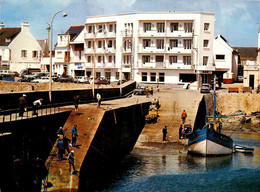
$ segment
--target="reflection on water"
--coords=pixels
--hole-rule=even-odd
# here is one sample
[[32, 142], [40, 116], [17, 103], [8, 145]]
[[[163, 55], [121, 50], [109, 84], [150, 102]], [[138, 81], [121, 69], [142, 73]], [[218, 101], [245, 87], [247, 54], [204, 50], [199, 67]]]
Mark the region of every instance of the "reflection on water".
[[[180, 154], [166, 155], [158, 155], [146, 153], [141, 154], [134, 151], [122, 161], [109, 170], [109, 183], [105, 181], [106, 185], [99, 184], [99, 188], [98, 191], [177, 191], [181, 190], [186, 191], [260, 191], [260, 163], [259, 159], [260, 155], [259, 151], [255, 150], [254, 154], [235, 153], [231, 155], [216, 157], [203, 157], [188, 155], [184, 153]], [[247, 145], [255, 148], [259, 147], [260, 143], [258, 138], [245, 138], [235, 135], [237, 136], [233, 136], [234, 142], [240, 144], [247, 143]]]

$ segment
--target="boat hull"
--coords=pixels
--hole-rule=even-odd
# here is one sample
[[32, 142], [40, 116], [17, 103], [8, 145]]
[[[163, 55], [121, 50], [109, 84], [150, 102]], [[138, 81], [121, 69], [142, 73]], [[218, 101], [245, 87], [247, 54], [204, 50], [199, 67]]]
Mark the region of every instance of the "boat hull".
[[221, 133], [215, 131], [208, 128], [204, 129], [198, 130], [190, 134], [189, 138], [188, 139], [188, 150], [191, 154], [192, 153], [205, 156], [220, 155], [227, 155], [232, 153], [233, 151], [233, 140], [229, 137]]

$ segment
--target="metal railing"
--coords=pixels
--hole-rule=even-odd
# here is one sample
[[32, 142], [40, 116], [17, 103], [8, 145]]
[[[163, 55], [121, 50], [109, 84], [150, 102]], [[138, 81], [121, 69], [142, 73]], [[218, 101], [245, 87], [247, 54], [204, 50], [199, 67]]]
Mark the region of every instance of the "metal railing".
[[[0, 123], [15, 121], [19, 120], [26, 119], [34, 117], [34, 110], [32, 106], [28, 106], [30, 107], [26, 107], [24, 112], [23, 115], [24, 116], [19, 116], [20, 108], [14, 108], [10, 107], [10, 109], [0, 111]], [[60, 106], [62, 105], [52, 104], [43, 104], [45, 105], [37, 106], [36, 111], [38, 115], [36, 116], [52, 115], [50, 114], [60, 113]]]

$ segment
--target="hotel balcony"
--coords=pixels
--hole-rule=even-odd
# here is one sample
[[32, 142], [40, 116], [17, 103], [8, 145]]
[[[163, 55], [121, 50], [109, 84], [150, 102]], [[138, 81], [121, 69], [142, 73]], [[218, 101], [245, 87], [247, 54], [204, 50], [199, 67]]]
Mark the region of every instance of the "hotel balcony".
[[157, 30], [153, 30], [147, 31], [139, 30], [138, 33], [139, 37], [166, 37], [164, 36], [169, 37], [193, 37], [192, 32], [186, 32], [183, 30], [175, 31], [171, 32], [170, 30], [166, 30], [163, 32], [158, 32]]
[[182, 54], [190, 54], [192, 53], [192, 49], [184, 49], [184, 47], [177, 47], [171, 48], [169, 47], [161, 49], [157, 49], [157, 47], [155, 46], [146, 47], [140, 46], [139, 49], [139, 53], [165, 53]]
[[163, 62], [144, 62], [146, 63], [141, 62], [143, 63], [138, 63], [138, 66], [141, 68], [166, 68], [166, 64]]
[[202, 64], [198, 64], [200, 65], [196, 65], [195, 68], [196, 70], [201, 71], [214, 71], [215, 69], [215, 65], [211, 64], [204, 65]]

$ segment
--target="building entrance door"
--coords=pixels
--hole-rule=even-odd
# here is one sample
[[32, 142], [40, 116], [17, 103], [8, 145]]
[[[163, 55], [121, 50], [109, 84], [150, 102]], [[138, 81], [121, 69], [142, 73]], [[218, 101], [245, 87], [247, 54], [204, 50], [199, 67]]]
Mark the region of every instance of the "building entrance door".
[[249, 75], [249, 87], [252, 87], [252, 91], [254, 88], [254, 75]]

